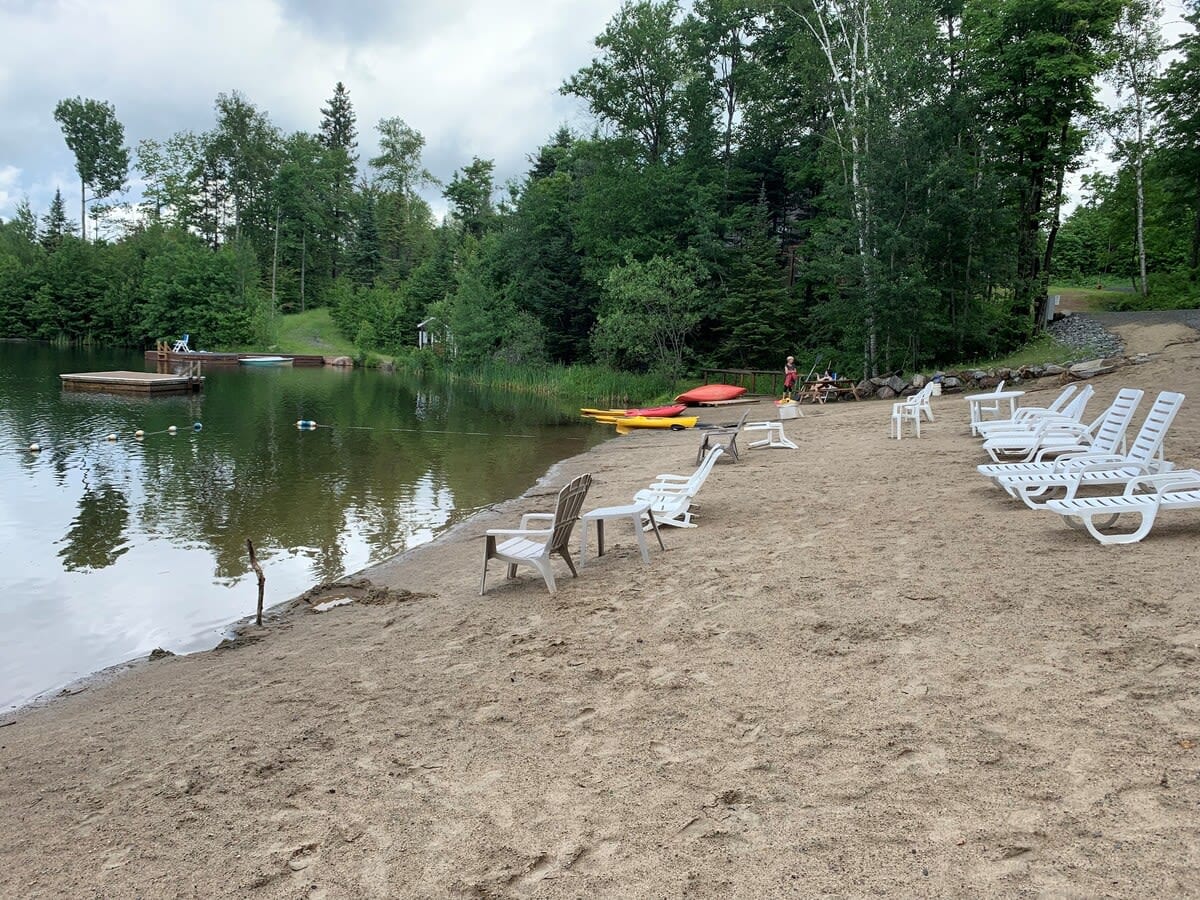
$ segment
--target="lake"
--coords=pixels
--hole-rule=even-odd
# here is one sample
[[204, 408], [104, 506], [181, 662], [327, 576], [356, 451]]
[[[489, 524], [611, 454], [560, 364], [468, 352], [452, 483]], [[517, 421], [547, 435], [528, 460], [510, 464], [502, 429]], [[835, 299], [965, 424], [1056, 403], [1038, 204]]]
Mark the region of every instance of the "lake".
[[[479, 509], [524, 492], [556, 461], [582, 451], [608, 434], [559, 404], [413, 380], [377, 371], [307, 368], [207, 367], [203, 392], [157, 398], [63, 391], [59, 373], [146, 368], [140, 353], [57, 349], [46, 345], [0, 342], [0, 530], [5, 586], [0, 595], [0, 708], [12, 707], [99, 669], [147, 654], [158, 647], [180, 653], [213, 647], [225, 636], [228, 624], [254, 612], [258, 591], [244, 542], [252, 540], [266, 576], [266, 605], [284, 602], [315, 584], [353, 572], [430, 540]], [[315, 431], [296, 429], [301, 419], [321, 423]]]

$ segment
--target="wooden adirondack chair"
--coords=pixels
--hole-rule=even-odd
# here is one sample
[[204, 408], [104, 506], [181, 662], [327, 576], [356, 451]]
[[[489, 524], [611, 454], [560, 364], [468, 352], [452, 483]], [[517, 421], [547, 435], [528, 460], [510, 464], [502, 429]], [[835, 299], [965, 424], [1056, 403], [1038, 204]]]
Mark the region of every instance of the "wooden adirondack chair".
[[739, 460], [739, 453], [736, 441], [738, 434], [742, 431], [750, 412], [746, 410], [736, 425], [716, 428], [706, 430], [697, 452], [696, 463], [700, 464], [709, 450], [715, 447], [721, 447], [729, 457], [735, 461]]

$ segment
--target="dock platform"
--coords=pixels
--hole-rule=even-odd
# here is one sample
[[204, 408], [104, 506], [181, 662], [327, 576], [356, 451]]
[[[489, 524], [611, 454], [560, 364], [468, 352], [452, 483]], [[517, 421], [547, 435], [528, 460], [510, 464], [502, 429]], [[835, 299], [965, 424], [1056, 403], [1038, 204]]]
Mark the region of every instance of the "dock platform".
[[[144, 351], [147, 362], [194, 363], [219, 366], [223, 365], [238, 366], [241, 359], [250, 359], [267, 355], [266, 353], [222, 353], [202, 351], [174, 352], [160, 345], [157, 349]], [[325, 357], [317, 355], [289, 354], [277, 354], [291, 359], [296, 367], [317, 367], [325, 365]]]
[[167, 374], [128, 371], [99, 372], [60, 374], [63, 389], [83, 391], [157, 395], [162, 394], [187, 393], [202, 390], [204, 376]]

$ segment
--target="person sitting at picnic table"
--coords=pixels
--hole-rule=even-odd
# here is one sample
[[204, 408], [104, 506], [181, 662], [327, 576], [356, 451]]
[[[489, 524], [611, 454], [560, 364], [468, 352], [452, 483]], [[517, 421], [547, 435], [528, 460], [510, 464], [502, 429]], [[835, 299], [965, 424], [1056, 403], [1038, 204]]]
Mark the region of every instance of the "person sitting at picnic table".
[[793, 392], [798, 380], [798, 371], [793, 356], [787, 356], [784, 368], [784, 399], [787, 399]]
[[812, 401], [824, 403], [829, 394], [835, 378], [830, 372], [827, 367], [824, 371], [812, 385]]

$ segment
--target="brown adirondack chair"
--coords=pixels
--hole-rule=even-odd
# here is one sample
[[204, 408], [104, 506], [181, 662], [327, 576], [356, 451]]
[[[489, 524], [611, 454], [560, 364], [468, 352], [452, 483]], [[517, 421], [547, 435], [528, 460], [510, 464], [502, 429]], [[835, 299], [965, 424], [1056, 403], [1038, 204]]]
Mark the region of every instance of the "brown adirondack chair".
[[742, 430], [750, 411], [746, 410], [736, 425], [709, 429], [704, 432], [704, 436], [697, 452], [696, 464], [700, 465], [708, 451], [714, 447], [721, 447], [730, 458], [736, 461], [740, 458], [736, 440], [738, 435]]
[[[560, 490], [554, 513], [530, 513], [522, 515], [519, 529], [491, 529], [486, 532], [484, 565], [480, 591], [481, 596], [485, 593], [487, 568], [490, 559], [496, 558], [508, 564], [507, 575], [509, 579], [515, 578], [517, 566], [521, 564], [533, 566], [542, 575], [551, 594], [557, 592], [551, 557], [556, 552], [565, 560], [573, 576], [577, 578], [577, 571], [567, 548], [572, 529], [579, 518], [581, 509], [592, 480], [590, 473], [575, 478]], [[530, 528], [530, 523], [548, 521], [545, 528]]]

